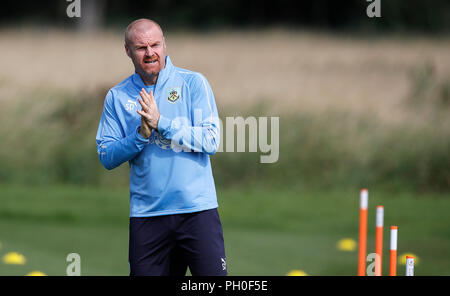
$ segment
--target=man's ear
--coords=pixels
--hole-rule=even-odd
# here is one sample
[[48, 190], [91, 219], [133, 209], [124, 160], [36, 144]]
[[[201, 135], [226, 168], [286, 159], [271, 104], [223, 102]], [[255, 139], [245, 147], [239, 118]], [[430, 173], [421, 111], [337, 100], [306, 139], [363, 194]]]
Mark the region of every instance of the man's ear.
[[131, 55], [130, 50], [127, 44], [125, 43], [124, 45], [127, 56], [131, 58]]

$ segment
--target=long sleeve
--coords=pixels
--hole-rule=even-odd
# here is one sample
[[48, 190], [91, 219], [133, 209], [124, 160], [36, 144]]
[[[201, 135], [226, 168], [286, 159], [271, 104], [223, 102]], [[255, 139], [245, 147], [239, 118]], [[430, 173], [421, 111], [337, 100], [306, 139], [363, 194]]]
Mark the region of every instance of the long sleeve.
[[136, 128], [133, 133], [126, 136], [114, 108], [113, 94], [110, 90], [106, 96], [104, 106], [96, 136], [97, 150], [100, 160], [104, 167], [109, 170], [116, 168], [121, 164], [134, 158], [144, 147], [149, 140], [142, 137], [139, 133], [139, 127]]
[[158, 124], [158, 130], [161, 135], [172, 142], [172, 148], [176, 151], [188, 151], [201, 152], [212, 155], [218, 150], [220, 139], [220, 125], [217, 108], [212, 90], [206, 79], [202, 74], [196, 73], [193, 82], [190, 87], [192, 104], [191, 116], [192, 120], [190, 121], [186, 118], [179, 117], [172, 120], [161, 114]]

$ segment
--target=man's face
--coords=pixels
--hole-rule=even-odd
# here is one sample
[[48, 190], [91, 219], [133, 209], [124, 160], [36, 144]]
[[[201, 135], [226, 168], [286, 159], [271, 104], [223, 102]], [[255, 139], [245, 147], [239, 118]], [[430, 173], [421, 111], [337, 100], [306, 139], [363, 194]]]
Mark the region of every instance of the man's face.
[[135, 67], [136, 72], [140, 74], [146, 74], [152, 76], [158, 75], [161, 70], [164, 69], [165, 65], [166, 49], [164, 37], [162, 33], [157, 26], [147, 25], [149, 26], [140, 27], [132, 31], [130, 35], [127, 43], [125, 46], [127, 54], [131, 59]]

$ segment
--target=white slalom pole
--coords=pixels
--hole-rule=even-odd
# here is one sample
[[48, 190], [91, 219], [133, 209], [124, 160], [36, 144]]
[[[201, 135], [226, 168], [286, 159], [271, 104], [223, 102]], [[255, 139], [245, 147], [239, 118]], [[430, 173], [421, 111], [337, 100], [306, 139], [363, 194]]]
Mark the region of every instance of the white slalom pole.
[[384, 211], [384, 207], [380, 205], [376, 207], [376, 228], [375, 247], [375, 251], [376, 255], [375, 260], [375, 276], [381, 276], [382, 274], [382, 264], [383, 242], [383, 227]]
[[406, 276], [414, 276], [414, 257], [410, 256], [406, 256]]

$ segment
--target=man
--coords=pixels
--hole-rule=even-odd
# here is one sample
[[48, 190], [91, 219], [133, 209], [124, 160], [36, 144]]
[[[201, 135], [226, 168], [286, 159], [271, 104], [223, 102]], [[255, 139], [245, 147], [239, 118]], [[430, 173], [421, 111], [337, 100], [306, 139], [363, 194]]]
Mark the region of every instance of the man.
[[139, 19], [128, 25], [125, 34], [125, 51], [133, 62], [135, 73], [111, 89], [106, 96], [96, 138], [98, 152], [101, 163], [110, 170], [128, 160], [130, 167], [130, 208], [129, 253], [130, 275], [185, 275], [188, 266], [192, 275], [227, 275], [222, 227], [217, 209], [218, 205], [209, 156], [217, 151], [220, 139], [219, 120], [214, 96], [209, 84], [202, 74], [175, 67], [167, 55], [164, 35], [159, 25], [150, 19]]

